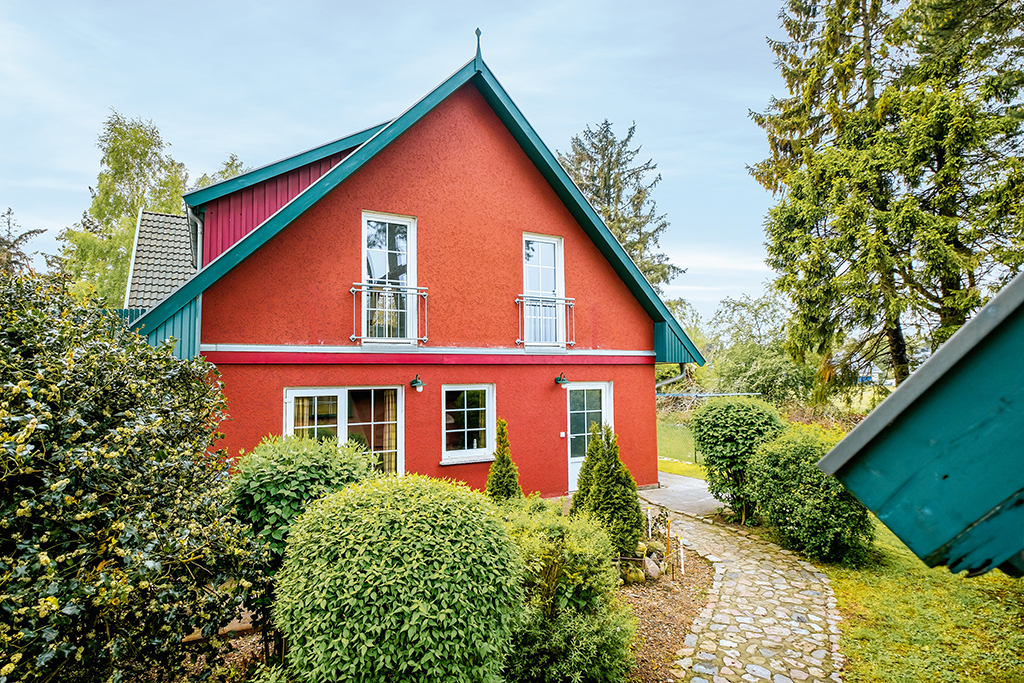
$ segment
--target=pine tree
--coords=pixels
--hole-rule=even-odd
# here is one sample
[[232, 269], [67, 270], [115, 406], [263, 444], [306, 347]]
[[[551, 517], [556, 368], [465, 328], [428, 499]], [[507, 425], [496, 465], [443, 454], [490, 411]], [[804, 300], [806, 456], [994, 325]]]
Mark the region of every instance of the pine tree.
[[498, 418], [497, 425], [496, 450], [490, 467], [485, 491], [488, 496], [496, 501], [522, 498], [523, 494], [518, 479], [518, 469], [511, 457], [507, 424], [505, 420]]
[[630, 149], [635, 130], [635, 122], [622, 140], [618, 139], [612, 129], [612, 124], [606, 119], [594, 129], [587, 125], [582, 133], [572, 138], [570, 153], [558, 153], [559, 161], [651, 285], [660, 293], [660, 286], [685, 271], [669, 263], [667, 255], [655, 251], [660, 236], [670, 226], [665, 214], [659, 214], [652, 193], [661, 179], [660, 173], [648, 182], [648, 175], [656, 171], [657, 165], [651, 160], [641, 163], [634, 163], [642, 148]]
[[44, 232], [42, 229], [22, 230], [14, 217], [13, 211], [10, 207], [0, 215], [0, 243], [0, 273], [5, 272], [11, 274], [19, 273], [30, 269], [30, 255], [25, 253], [24, 249], [26, 244], [31, 238]]
[[624, 556], [634, 556], [643, 531], [644, 518], [640, 507], [635, 480], [620, 458], [617, 437], [608, 424], [602, 427], [595, 424], [592, 428], [586, 456], [578, 478], [577, 487], [570, 510], [570, 515], [589, 514], [599, 521], [607, 532], [617, 553]]

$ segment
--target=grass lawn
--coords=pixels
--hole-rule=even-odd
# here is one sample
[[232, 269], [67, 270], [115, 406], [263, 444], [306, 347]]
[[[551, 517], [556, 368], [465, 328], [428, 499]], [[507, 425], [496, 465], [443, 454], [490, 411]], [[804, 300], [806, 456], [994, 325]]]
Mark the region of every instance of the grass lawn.
[[966, 578], [965, 574], [954, 576], [945, 568], [929, 569], [887, 529], [877, 522], [876, 560], [858, 569], [831, 566], [827, 568], [843, 616], [841, 650], [849, 659], [844, 673], [847, 683], [921, 681], [1005, 683], [1024, 681], [1024, 579], [1011, 579], [997, 570], [976, 578]]
[[695, 460], [695, 452], [692, 435], [688, 427], [676, 422], [670, 417], [659, 415], [657, 424], [658, 442], [658, 469], [665, 472], [702, 479], [705, 479], [704, 469]]

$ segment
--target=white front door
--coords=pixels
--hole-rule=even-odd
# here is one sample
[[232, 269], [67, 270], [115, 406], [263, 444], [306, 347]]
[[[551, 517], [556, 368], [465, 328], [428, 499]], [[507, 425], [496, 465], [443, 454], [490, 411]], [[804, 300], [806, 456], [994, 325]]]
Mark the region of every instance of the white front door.
[[590, 439], [591, 425], [613, 424], [612, 414], [611, 383], [577, 383], [573, 382], [567, 392], [568, 401], [568, 491], [576, 491], [579, 472], [582, 466]]

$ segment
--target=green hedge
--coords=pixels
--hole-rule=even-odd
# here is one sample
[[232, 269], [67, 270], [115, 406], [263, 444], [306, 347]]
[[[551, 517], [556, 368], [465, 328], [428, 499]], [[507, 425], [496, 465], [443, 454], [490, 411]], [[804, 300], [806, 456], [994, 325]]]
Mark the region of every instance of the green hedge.
[[709, 492], [730, 507], [736, 520], [746, 523], [754, 507], [748, 487], [747, 463], [759, 445], [771, 440], [783, 431], [785, 424], [776, 409], [764, 401], [740, 397], [711, 399], [693, 413], [691, 428], [696, 449], [702, 453]]
[[523, 494], [518, 479], [518, 468], [512, 460], [511, 456], [507, 424], [505, 420], [498, 418], [497, 425], [496, 448], [493, 461], [490, 466], [485, 491], [492, 500], [499, 501], [522, 498]]
[[526, 611], [523, 620], [513, 634], [511, 653], [506, 661], [506, 679], [511, 682], [620, 681], [633, 662], [630, 646], [637, 624], [628, 608], [617, 600], [618, 572], [612, 564], [613, 546], [601, 525], [589, 516], [562, 517], [560, 505], [531, 498], [503, 506], [505, 523], [520, 552], [525, 570]]
[[209, 636], [231, 621], [261, 583], [262, 549], [222, 503], [222, 485], [229, 473], [221, 454], [208, 453], [225, 404], [213, 366], [201, 360], [176, 360], [168, 343], [155, 348], [93, 303], [77, 301], [62, 278], [0, 276], [0, 450], [3, 462], [0, 496], [0, 681], [116, 681], [154, 670], [179, 668], [183, 659], [182, 637], [196, 629]]
[[514, 545], [487, 497], [450, 482], [414, 475], [371, 479], [336, 492], [311, 504], [292, 526], [283, 569], [278, 575], [274, 620], [288, 639], [287, 661], [296, 678], [303, 681], [501, 681], [501, 665], [508, 651], [511, 635], [522, 614], [521, 565]]
[[783, 545], [817, 559], [840, 561], [852, 553], [862, 550], [873, 539], [873, 529], [867, 509], [837, 480], [818, 469], [816, 463], [844, 436], [840, 430], [825, 430], [816, 425], [790, 424], [779, 438], [760, 446], [748, 465], [750, 495], [757, 505], [763, 521], [774, 529]]

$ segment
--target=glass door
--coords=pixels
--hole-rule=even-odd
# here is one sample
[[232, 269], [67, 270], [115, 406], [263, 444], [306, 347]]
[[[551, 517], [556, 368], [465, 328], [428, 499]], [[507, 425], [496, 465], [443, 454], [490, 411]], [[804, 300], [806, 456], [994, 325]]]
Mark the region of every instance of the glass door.
[[582, 466], [591, 437], [590, 432], [592, 425], [612, 424], [609, 396], [611, 387], [606, 383], [573, 383], [568, 390], [568, 438], [569, 444], [568, 477], [568, 491], [576, 491], [579, 472]]

